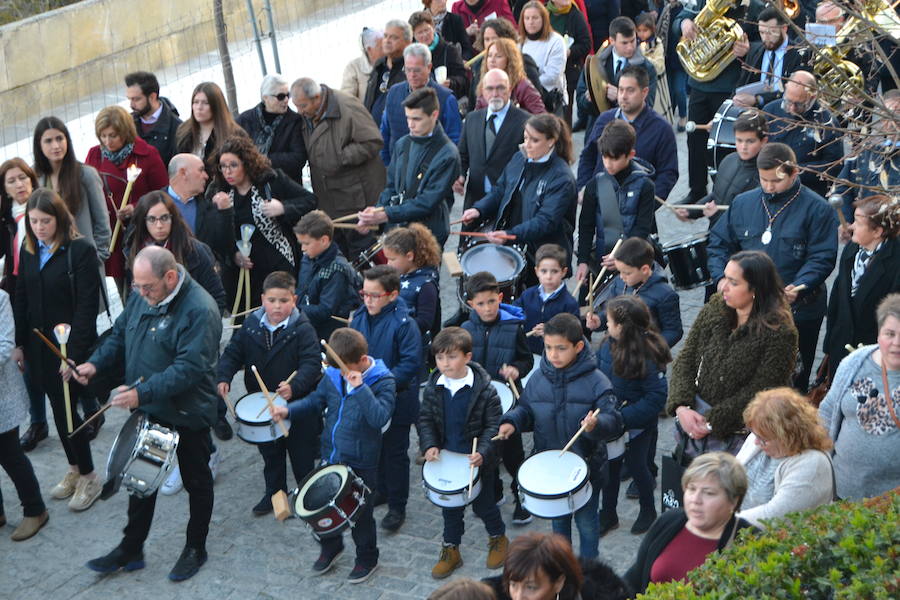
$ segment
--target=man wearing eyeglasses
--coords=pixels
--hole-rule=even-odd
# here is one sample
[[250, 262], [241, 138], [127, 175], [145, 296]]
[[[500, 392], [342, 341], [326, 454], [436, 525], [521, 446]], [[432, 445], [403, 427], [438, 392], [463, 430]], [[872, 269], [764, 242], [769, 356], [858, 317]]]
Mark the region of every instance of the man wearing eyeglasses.
[[760, 41], [751, 42], [745, 61], [746, 68], [742, 71], [737, 83], [738, 88], [757, 82], [762, 82], [766, 89], [757, 94], [737, 93], [733, 99], [735, 104], [745, 107], [760, 107], [781, 96], [784, 86], [782, 82], [801, 66], [803, 60], [796, 48], [789, 46], [788, 31], [788, 19], [771, 6], [763, 10], [759, 16], [759, 29]]
[[[84, 385], [99, 371], [124, 361], [126, 381], [144, 380], [134, 387], [121, 387], [114, 390], [111, 404], [116, 407], [143, 411], [151, 421], [178, 432], [180, 437], [177, 449], [178, 461], [185, 487], [190, 497], [186, 544], [169, 575], [171, 581], [183, 581], [193, 576], [207, 560], [206, 541], [214, 502], [213, 479], [209, 464], [212, 447], [210, 428], [216, 421], [216, 402], [215, 375], [222, 324], [218, 309], [212, 297], [178, 264], [170, 251], [157, 246], [149, 246], [138, 253], [133, 266], [134, 289], [110, 334], [85, 363], [66, 373]], [[144, 498], [131, 495], [128, 501], [128, 521], [120, 543], [109, 553], [86, 563], [89, 569], [100, 573], [111, 573], [121, 569], [128, 571], [144, 568], [143, 548], [152, 523], [157, 493]]]
[[307, 152], [300, 132], [301, 122], [299, 115], [289, 109], [288, 81], [279, 74], [269, 74], [264, 77], [260, 86], [261, 102], [253, 108], [241, 113], [236, 120], [254, 142], [261, 154], [266, 155], [271, 160], [273, 169], [280, 169], [298, 183], [302, 183], [302, 169], [307, 159]]
[[411, 26], [405, 21], [397, 19], [389, 21], [386, 25], [382, 45], [384, 56], [376, 61], [369, 76], [368, 84], [364, 99], [364, 104], [371, 114], [376, 124], [381, 123], [382, 114], [384, 110], [387, 92], [391, 86], [404, 80], [404, 50], [412, 41], [413, 36]]
[[831, 184], [829, 180], [821, 178], [821, 174], [837, 176], [840, 171], [843, 148], [837, 123], [830, 111], [817, 100], [817, 84], [815, 76], [808, 71], [800, 70], [793, 73], [786, 85], [783, 98], [774, 100], [765, 105], [763, 112], [769, 120], [769, 142], [787, 144], [794, 150], [801, 172], [801, 182], [820, 196], [825, 197]]

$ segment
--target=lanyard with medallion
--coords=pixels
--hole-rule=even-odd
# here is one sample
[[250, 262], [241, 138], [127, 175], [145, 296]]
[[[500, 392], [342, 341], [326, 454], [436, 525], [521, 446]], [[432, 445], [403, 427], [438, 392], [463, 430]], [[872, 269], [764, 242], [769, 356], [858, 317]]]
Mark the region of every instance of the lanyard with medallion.
[[801, 190], [799, 186], [797, 191], [773, 216], [763, 196], [761, 202], [767, 216], [768, 222], [767, 226], [761, 237], [761, 243], [764, 245], [768, 245], [772, 239], [772, 226], [777, 218], [798, 196]]

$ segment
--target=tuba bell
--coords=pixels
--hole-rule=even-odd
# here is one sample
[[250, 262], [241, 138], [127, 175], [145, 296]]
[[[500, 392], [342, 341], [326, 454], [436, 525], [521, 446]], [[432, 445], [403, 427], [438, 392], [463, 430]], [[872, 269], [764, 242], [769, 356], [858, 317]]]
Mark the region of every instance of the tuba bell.
[[738, 23], [733, 19], [726, 18], [725, 14], [734, 6], [736, 0], [707, 0], [706, 4], [693, 21], [699, 32], [694, 40], [682, 39], [677, 43], [676, 52], [682, 65], [688, 74], [696, 80], [705, 82], [715, 79], [734, 59], [733, 44], [743, 38], [743, 31]]

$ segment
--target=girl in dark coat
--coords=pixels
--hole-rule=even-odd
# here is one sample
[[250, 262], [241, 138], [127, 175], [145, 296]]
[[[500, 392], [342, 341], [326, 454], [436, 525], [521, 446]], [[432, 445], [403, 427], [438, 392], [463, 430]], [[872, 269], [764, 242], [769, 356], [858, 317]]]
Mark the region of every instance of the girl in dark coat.
[[[400, 273], [401, 283], [400, 296], [405, 301], [410, 315], [414, 318], [425, 341], [437, 334], [441, 324], [439, 278], [441, 251], [436, 239], [429, 229], [420, 223], [411, 223], [408, 227], [392, 229], [383, 239], [383, 250], [388, 265], [393, 267]], [[426, 346], [425, 351], [430, 353]]]
[[74, 228], [71, 216], [59, 195], [49, 189], [39, 188], [30, 198], [27, 205], [26, 238], [21, 252], [14, 309], [17, 351], [22, 351], [37, 387], [49, 397], [57, 430], [70, 467], [65, 476], [51, 491], [51, 497], [58, 499], [70, 498], [69, 509], [79, 511], [88, 509], [100, 495], [101, 485], [94, 471], [88, 435], [84, 430], [70, 440], [66, 423], [71, 418], [72, 432], [83, 422], [75, 409], [83, 388], [73, 381], [69, 382], [70, 400], [68, 408], [65, 402], [63, 381], [59, 374], [60, 361], [31, 330], [38, 329], [50, 340], [55, 339], [54, 328], [63, 322], [71, 326], [66, 355], [77, 363], [85, 362], [96, 336], [96, 316], [98, 311], [100, 279], [96, 252], [88, 241], [80, 237]]
[[234, 248], [230, 272], [225, 279], [229, 302], [233, 301], [232, 290], [236, 289], [238, 268], [248, 268], [250, 276], [250, 299], [260, 298], [263, 281], [268, 274], [274, 271], [298, 272], [300, 264], [300, 251], [293, 228], [304, 214], [316, 208], [316, 197], [278, 170], [273, 170], [268, 158], [259, 153], [252, 141], [247, 136], [235, 136], [225, 141], [216, 158], [217, 169], [216, 178], [207, 193], [218, 204], [234, 206], [232, 228], [236, 242], [242, 240], [241, 228], [248, 225], [255, 228], [250, 240], [251, 245], [249, 257]]

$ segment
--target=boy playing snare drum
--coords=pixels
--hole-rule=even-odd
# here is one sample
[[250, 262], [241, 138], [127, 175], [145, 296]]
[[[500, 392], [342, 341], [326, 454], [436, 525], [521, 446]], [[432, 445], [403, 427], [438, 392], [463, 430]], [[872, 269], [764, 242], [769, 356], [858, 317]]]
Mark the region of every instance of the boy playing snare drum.
[[[534, 431], [534, 453], [550, 449], [562, 449], [577, 431], [584, 425], [584, 431], [570, 449], [589, 464], [592, 493], [588, 502], [573, 514], [580, 538], [579, 555], [583, 558], [594, 558], [598, 556], [599, 537], [598, 496], [607, 476], [607, 457], [605, 441], [617, 438], [623, 431], [623, 423], [610, 382], [596, 367], [594, 355], [583, 336], [582, 326], [578, 318], [568, 313], [562, 313], [550, 319], [544, 326], [545, 352], [539, 370], [533, 374], [517, 405], [503, 416], [499, 431], [501, 437], [506, 438], [516, 432]], [[571, 539], [571, 515], [552, 520], [553, 531]]]
[[[449, 327], [442, 330], [432, 341], [432, 350], [435, 355], [438, 372], [432, 374], [424, 389], [418, 423], [420, 446], [427, 462], [440, 460], [440, 450], [446, 450], [469, 455], [469, 462], [480, 469], [481, 491], [471, 504], [475, 513], [482, 520], [489, 535], [488, 546], [487, 569], [502, 568], [506, 555], [508, 541], [505, 535], [505, 525], [496, 502], [494, 491], [494, 480], [497, 475], [497, 464], [491, 439], [496, 435], [502, 411], [499, 398], [488, 374], [479, 364], [472, 362], [472, 337], [466, 330], [459, 327]], [[442, 509], [444, 525], [443, 544], [439, 560], [432, 570], [432, 576], [437, 579], [446, 578], [462, 564], [459, 546], [464, 530], [464, 507]], [[473, 438], [477, 438], [476, 453], [470, 454]]]

